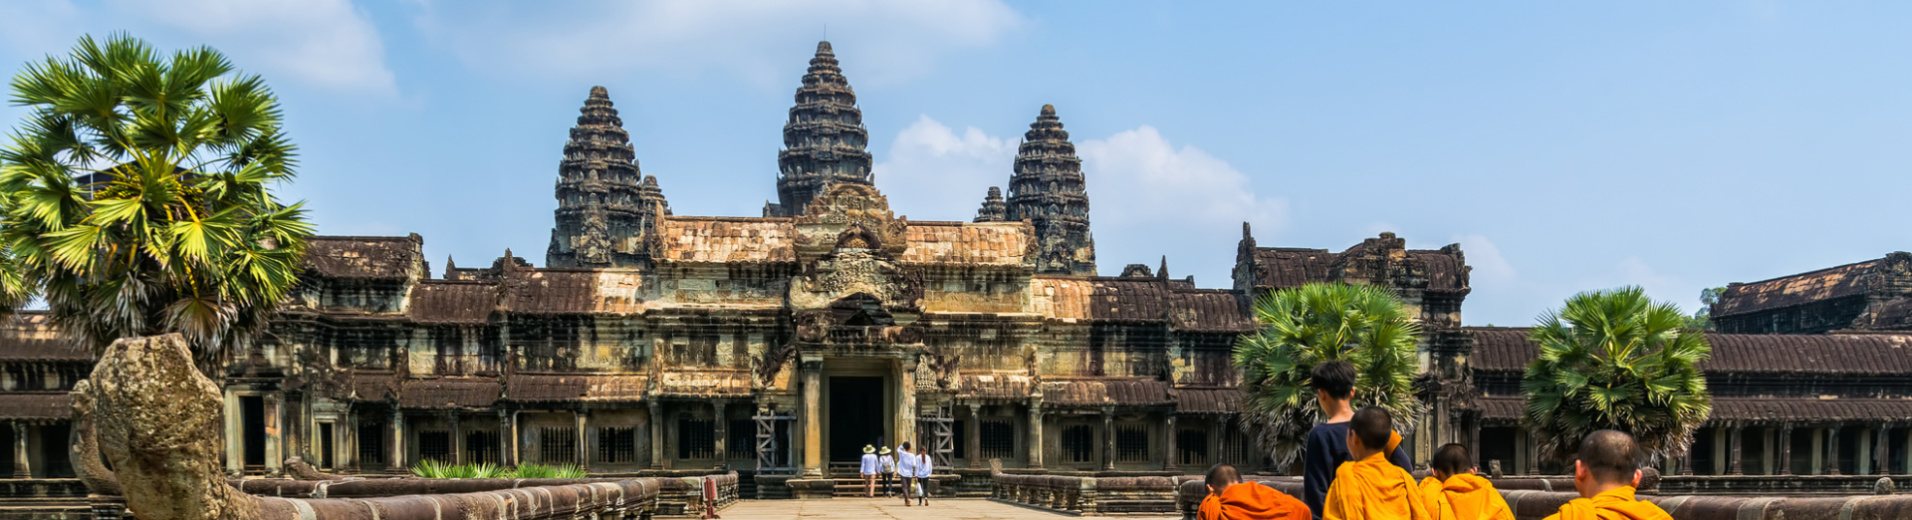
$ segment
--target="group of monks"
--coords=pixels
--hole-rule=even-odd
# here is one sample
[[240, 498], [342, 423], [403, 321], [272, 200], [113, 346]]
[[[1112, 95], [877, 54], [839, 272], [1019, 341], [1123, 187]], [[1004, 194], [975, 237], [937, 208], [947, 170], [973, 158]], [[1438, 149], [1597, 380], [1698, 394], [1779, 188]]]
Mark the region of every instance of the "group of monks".
[[[1219, 463], [1207, 473], [1206, 484], [1210, 492], [1198, 511], [1199, 520], [1515, 520], [1514, 513], [1489, 480], [1479, 476], [1467, 447], [1457, 444], [1443, 445], [1433, 456], [1429, 477], [1417, 482], [1410, 472], [1389, 412], [1376, 406], [1350, 411], [1355, 367], [1344, 362], [1332, 361], [1318, 365], [1312, 373], [1317, 396], [1328, 420], [1311, 431], [1304, 459], [1304, 496], [1301, 500], [1256, 482], [1243, 483], [1235, 467]], [[1655, 505], [1634, 498], [1639, 477], [1637, 445], [1629, 434], [1604, 429], [1588, 435], [1577, 448], [1574, 477], [1575, 487], [1581, 497], [1568, 502], [1546, 520], [1672, 520], [1670, 515]], [[1339, 442], [1331, 445], [1316, 437], [1339, 433]]]

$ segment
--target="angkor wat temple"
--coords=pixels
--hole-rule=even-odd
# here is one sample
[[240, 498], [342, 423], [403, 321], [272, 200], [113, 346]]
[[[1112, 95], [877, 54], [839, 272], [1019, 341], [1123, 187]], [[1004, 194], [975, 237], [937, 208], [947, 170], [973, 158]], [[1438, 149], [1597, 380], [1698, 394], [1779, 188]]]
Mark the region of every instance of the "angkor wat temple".
[[[1407, 446], [1422, 464], [1442, 442], [1471, 443], [1511, 474], [1559, 471], [1532, 458], [1532, 444], [1518, 428], [1520, 372], [1535, 353], [1523, 329], [1462, 327], [1470, 272], [1459, 246], [1417, 251], [1387, 232], [1341, 251], [1259, 246], [1245, 224], [1229, 289], [1205, 289], [1158, 266], [1130, 265], [1117, 276], [1098, 276], [1085, 172], [1054, 106], [1043, 106], [1024, 137], [1004, 194], [992, 187], [971, 222], [908, 220], [876, 188], [855, 96], [827, 41], [819, 45], [789, 113], [777, 159], [776, 198], [757, 218], [673, 215], [658, 176], [644, 175], [606, 88], [591, 88], [559, 160], [554, 227], [542, 268], [508, 253], [484, 267], [430, 267], [419, 237], [316, 237], [301, 287], [258, 346], [229, 366], [225, 379], [228, 469], [235, 474], [273, 474], [290, 455], [342, 474], [400, 471], [419, 460], [573, 463], [599, 474], [686, 474], [731, 467], [753, 476], [765, 495], [827, 493], [832, 464], [856, 460], [863, 446], [915, 441], [973, 490], [985, 485], [991, 460], [1014, 472], [1182, 474], [1220, 461], [1265, 468], [1264, 458], [1238, 424], [1240, 376], [1229, 360], [1236, 338], [1256, 326], [1247, 307], [1259, 294], [1321, 280], [1391, 287], [1421, 318], [1425, 332], [1419, 388], [1428, 410]], [[1717, 407], [1690, 460], [1671, 462], [1667, 474], [1907, 473], [1912, 454], [1912, 356], [1905, 352], [1912, 281], [1906, 255], [1732, 287], [1715, 308], [1714, 358], [1705, 365]], [[0, 441], [17, 477], [66, 477], [67, 395], [93, 359], [30, 313], [0, 334]]]

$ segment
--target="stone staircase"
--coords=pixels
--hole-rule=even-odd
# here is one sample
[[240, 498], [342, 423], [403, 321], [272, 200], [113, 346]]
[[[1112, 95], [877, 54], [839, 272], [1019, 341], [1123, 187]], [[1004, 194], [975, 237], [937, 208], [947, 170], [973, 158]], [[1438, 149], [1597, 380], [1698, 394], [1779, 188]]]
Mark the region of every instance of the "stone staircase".
[[[864, 497], [864, 485], [860, 473], [860, 462], [830, 462], [828, 469], [829, 477], [836, 482], [832, 497]], [[879, 476], [879, 489], [875, 490], [879, 498], [884, 491], [880, 488], [881, 481]]]

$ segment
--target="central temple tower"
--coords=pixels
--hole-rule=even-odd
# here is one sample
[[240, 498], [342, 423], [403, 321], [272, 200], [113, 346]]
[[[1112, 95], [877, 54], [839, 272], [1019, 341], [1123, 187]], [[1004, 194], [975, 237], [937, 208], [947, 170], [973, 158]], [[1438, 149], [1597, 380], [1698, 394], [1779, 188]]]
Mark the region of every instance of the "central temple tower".
[[820, 42], [798, 89], [784, 129], [784, 148], [779, 154], [778, 203], [766, 204], [764, 217], [778, 217], [802, 215], [810, 201], [833, 183], [873, 184], [871, 154], [867, 151], [868, 133], [862, 123], [854, 92], [843, 75], [829, 42]]

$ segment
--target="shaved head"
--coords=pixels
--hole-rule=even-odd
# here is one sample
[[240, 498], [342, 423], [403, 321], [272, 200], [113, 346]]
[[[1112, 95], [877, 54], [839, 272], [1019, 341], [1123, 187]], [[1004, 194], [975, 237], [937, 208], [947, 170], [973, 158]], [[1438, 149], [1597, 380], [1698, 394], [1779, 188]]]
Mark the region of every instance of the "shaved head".
[[1615, 430], [1601, 430], [1589, 434], [1580, 444], [1576, 458], [1598, 483], [1610, 485], [1631, 483], [1637, 469], [1638, 451], [1637, 445], [1632, 437], [1626, 433]]
[[1450, 443], [1439, 448], [1435, 453], [1430, 465], [1430, 469], [1450, 475], [1454, 475], [1468, 472], [1474, 465], [1471, 455], [1466, 447], [1457, 443]]
[[1216, 464], [1208, 470], [1206, 477], [1205, 484], [1212, 488], [1221, 487], [1240, 482], [1238, 470], [1234, 466], [1227, 464]]
[[1361, 409], [1355, 413], [1349, 424], [1349, 429], [1366, 449], [1379, 452], [1385, 451], [1393, 431], [1391, 414], [1385, 409], [1373, 406], [1369, 406]]

